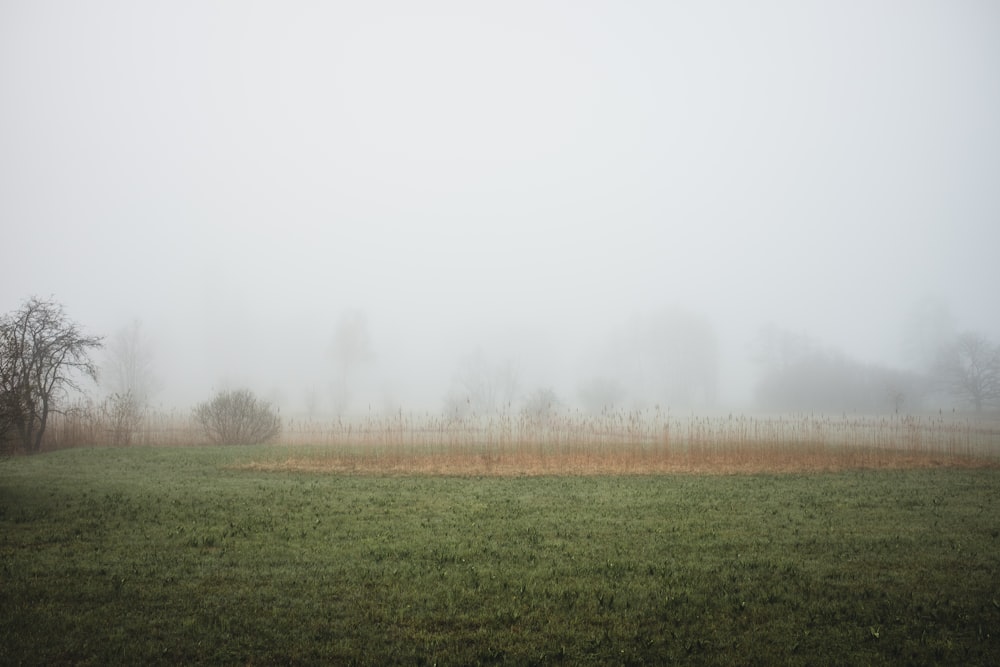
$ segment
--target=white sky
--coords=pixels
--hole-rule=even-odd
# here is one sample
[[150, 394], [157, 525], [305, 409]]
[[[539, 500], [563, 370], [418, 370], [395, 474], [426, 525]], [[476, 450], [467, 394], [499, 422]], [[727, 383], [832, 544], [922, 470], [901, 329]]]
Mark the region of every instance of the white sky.
[[741, 395], [746, 341], [766, 322], [808, 333], [861, 359], [897, 363], [901, 324], [915, 300], [930, 294], [948, 302], [960, 325], [1000, 338], [1000, 5], [991, 0], [790, 2], [195, 2], [3, 0], [0, 4], [0, 206], [4, 259], [0, 267], [0, 311], [12, 310], [28, 295], [55, 296], [88, 330], [110, 334], [139, 317], [154, 338], [167, 400], [197, 400], [228, 381], [281, 390], [294, 404], [307, 384], [328, 385], [330, 338], [343, 309], [360, 307], [367, 314], [377, 361], [373, 382], [408, 402], [437, 406], [459, 358], [480, 347], [491, 359], [516, 358], [526, 381], [567, 387], [586, 374], [587, 352], [634, 316], [676, 303], [709, 316], [724, 347], [723, 394]]

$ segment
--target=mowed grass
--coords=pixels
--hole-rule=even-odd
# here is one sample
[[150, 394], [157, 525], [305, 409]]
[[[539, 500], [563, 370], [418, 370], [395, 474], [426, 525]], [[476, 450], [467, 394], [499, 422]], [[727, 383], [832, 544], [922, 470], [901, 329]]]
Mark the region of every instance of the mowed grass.
[[695, 474], [535, 476], [363, 474], [281, 468], [290, 451], [282, 447], [78, 449], [0, 461], [0, 664], [665, 664], [1000, 664], [1000, 472], [995, 467], [899, 469], [782, 474], [699, 475]]

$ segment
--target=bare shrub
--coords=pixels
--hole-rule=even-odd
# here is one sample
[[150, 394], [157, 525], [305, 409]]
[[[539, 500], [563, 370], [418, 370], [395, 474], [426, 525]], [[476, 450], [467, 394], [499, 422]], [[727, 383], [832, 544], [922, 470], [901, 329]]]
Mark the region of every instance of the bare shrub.
[[140, 401], [129, 389], [122, 394], [116, 393], [108, 397], [100, 409], [100, 417], [111, 439], [112, 444], [120, 446], [127, 446], [132, 444], [142, 424], [144, 416], [144, 409]]
[[195, 407], [193, 416], [196, 423], [200, 425], [208, 439], [213, 443], [226, 445], [263, 443], [275, 438], [281, 433], [282, 425], [279, 414], [268, 402], [258, 399], [250, 390], [220, 391], [212, 400], [202, 403]]

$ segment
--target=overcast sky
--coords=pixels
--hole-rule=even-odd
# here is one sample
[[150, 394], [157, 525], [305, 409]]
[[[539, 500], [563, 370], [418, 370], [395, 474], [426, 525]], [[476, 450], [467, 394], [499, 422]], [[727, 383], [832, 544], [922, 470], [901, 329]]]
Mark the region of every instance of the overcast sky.
[[4, 0], [0, 2], [0, 220], [2, 240], [0, 311], [14, 310], [27, 295], [54, 296], [89, 331], [110, 334], [139, 317], [155, 342], [165, 397], [203, 396], [226, 383], [248, 384], [297, 402], [306, 385], [328, 386], [332, 331], [345, 309], [364, 310], [376, 359], [369, 380], [401, 401], [437, 405], [460, 357], [479, 349], [489, 358], [516, 360], [527, 384], [551, 384], [568, 392], [591, 350], [633, 318], [673, 306], [704, 314], [717, 330], [723, 355], [722, 396], [741, 397], [747, 342], [765, 323], [807, 333], [860, 359], [898, 364], [902, 322], [919, 298], [946, 301], [960, 327], [1000, 336], [1000, 5], [992, 0], [812, 2], [436, 2], [173, 2]]

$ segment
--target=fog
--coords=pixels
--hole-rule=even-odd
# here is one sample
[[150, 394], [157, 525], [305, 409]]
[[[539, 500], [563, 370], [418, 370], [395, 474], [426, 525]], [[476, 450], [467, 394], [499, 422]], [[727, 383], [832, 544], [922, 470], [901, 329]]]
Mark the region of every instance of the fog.
[[[738, 409], [753, 404], [761, 331], [782, 331], [808, 338], [862, 363], [912, 370], [921, 308], [942, 314], [936, 322], [1000, 339], [1000, 6], [992, 2], [400, 2], [93, 2], [7, 0], [0, 5], [0, 214], [3, 252], [0, 311], [14, 310], [28, 295], [53, 296], [89, 332], [111, 335], [139, 319], [153, 353], [158, 405], [184, 409], [222, 387], [248, 386], [297, 415], [313, 397], [323, 411], [440, 410], [469, 390], [463, 374], [474, 366], [515, 376], [513, 401], [546, 387], [569, 405], [585, 399], [594, 382], [616, 383], [621, 404]], [[367, 331], [367, 351], [344, 367], [337, 351], [337, 328], [347, 320]], [[667, 339], [673, 345], [660, 355], [651, 341]], [[710, 365], [713, 382], [698, 380]]]

